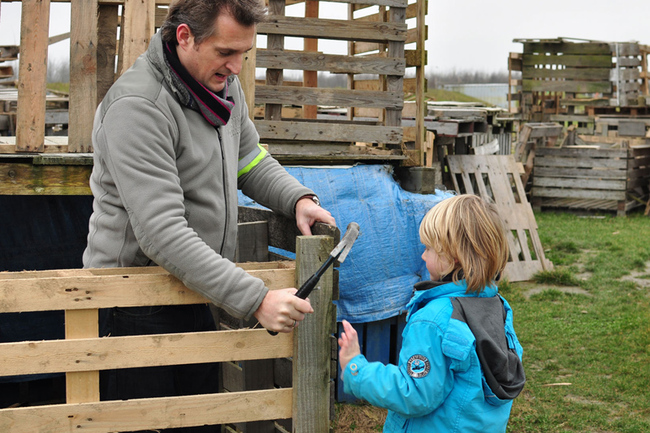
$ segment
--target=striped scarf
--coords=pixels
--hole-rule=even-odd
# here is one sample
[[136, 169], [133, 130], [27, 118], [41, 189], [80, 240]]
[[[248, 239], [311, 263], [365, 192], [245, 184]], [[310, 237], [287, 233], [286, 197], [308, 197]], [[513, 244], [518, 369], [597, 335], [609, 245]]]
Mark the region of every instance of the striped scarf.
[[190, 95], [184, 103], [188, 107], [200, 112], [203, 116], [213, 127], [217, 128], [226, 124], [230, 117], [231, 111], [234, 106], [234, 99], [228, 96], [228, 81], [224, 88], [220, 93], [223, 97], [212, 92], [196, 80], [191, 75], [181, 63], [176, 51], [175, 47], [170, 46], [169, 43], [164, 43], [164, 52], [166, 61], [173, 73], [172, 78], [177, 78], [176, 83], [181, 85]]

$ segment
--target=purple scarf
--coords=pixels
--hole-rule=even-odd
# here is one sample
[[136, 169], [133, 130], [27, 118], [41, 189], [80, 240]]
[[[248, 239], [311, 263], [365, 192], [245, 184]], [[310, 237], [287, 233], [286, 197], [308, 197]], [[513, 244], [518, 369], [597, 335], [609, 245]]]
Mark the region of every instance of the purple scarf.
[[228, 96], [228, 82], [221, 92], [222, 97], [212, 92], [196, 80], [191, 75], [181, 63], [177, 53], [175, 47], [170, 47], [169, 43], [164, 43], [164, 50], [165, 57], [172, 71], [180, 81], [192, 97], [188, 101], [185, 105], [200, 112], [203, 116], [213, 127], [217, 128], [226, 124], [230, 117], [231, 111], [234, 106], [234, 99]]

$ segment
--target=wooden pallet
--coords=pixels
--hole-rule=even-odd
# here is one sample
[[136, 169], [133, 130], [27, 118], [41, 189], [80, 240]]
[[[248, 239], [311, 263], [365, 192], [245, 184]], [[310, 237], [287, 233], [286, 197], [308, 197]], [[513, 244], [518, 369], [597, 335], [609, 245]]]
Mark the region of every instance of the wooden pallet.
[[618, 216], [624, 216], [628, 211], [644, 204], [647, 199], [648, 187], [650, 180], [650, 144], [626, 149], [609, 149], [596, 146], [572, 146], [561, 148], [539, 148], [535, 156], [532, 196], [534, 208], [539, 209], [546, 207], [565, 207], [591, 209], [616, 210]]
[[552, 269], [552, 263], [545, 258], [544, 251], [537, 232], [537, 224], [531, 207], [526, 198], [523, 184], [520, 178], [520, 170], [512, 155], [457, 155], [448, 157], [448, 163], [456, 191], [460, 193], [476, 194], [495, 203], [509, 233], [510, 258], [504, 272], [506, 278], [511, 281], [521, 281], [530, 280], [535, 273]]

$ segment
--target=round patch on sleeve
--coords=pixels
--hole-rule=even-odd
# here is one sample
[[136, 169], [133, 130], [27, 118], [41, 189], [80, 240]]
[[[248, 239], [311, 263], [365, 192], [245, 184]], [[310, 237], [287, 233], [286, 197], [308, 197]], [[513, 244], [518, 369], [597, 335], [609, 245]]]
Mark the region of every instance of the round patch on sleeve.
[[430, 362], [425, 356], [421, 355], [414, 355], [407, 361], [407, 371], [409, 375], [414, 378], [420, 378], [425, 377], [429, 373], [430, 369]]

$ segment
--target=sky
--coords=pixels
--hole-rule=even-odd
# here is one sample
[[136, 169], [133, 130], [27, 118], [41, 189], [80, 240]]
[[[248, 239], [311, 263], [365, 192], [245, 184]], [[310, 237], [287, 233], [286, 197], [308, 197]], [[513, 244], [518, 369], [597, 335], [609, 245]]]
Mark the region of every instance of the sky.
[[[497, 0], [489, 2], [482, 0], [429, 0], [427, 23], [429, 31], [426, 46], [428, 53], [427, 72], [474, 71], [494, 72], [507, 71], [508, 52], [522, 52], [523, 44], [513, 42], [513, 39], [554, 39], [559, 37], [617, 42], [637, 41], [650, 46], [650, 0], [545, 0], [541, 2], [527, 0]], [[19, 45], [21, 2], [3, 3], [0, 7], [0, 45]], [[50, 24], [50, 36], [69, 31], [69, 3], [51, 3]], [[50, 46], [49, 58], [68, 61], [69, 41], [64, 41]], [[345, 16], [345, 9], [336, 9], [343, 4], [330, 3], [326, 9], [321, 6], [321, 18], [333, 18]]]

